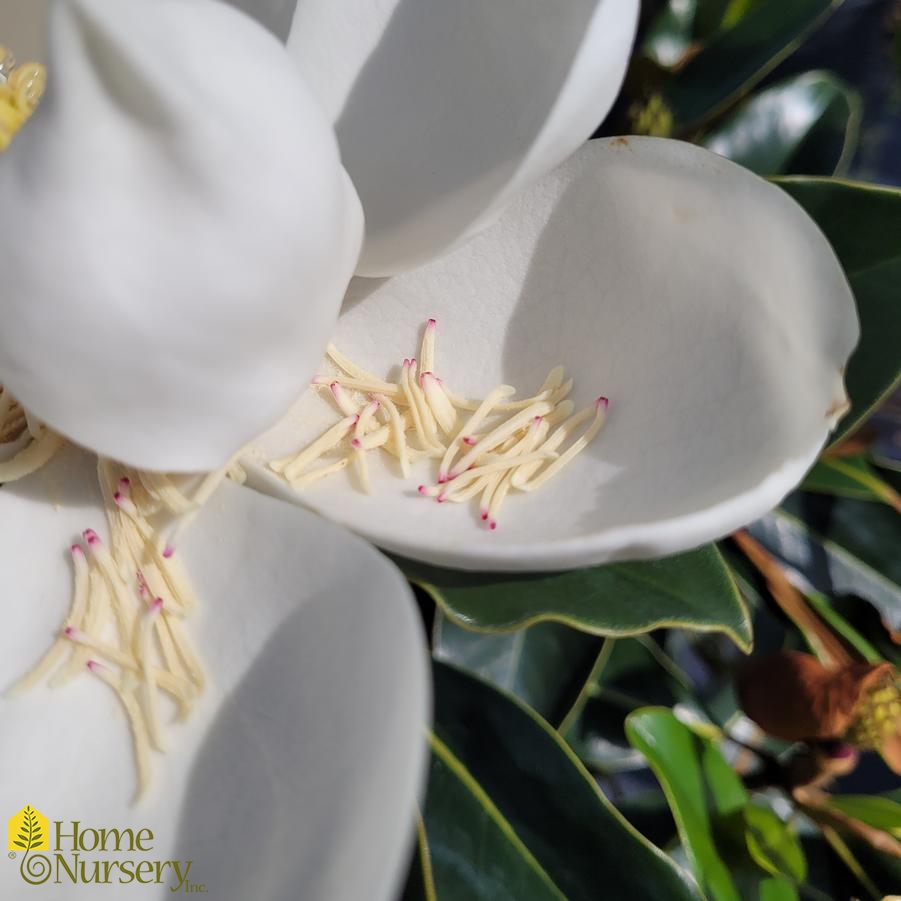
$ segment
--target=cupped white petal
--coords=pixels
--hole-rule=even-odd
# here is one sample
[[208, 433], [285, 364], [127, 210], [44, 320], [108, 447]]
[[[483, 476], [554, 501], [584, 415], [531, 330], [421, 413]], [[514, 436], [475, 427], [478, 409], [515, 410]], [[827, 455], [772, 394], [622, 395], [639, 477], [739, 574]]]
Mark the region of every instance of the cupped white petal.
[[0, 379], [35, 415], [80, 444], [141, 468], [195, 472], [217, 467], [288, 408], [323, 349], [358, 255], [362, 230], [360, 206], [342, 167], [332, 130], [279, 42], [251, 19], [213, 0], [70, 0], [51, 6], [48, 92], [39, 109], [0, 160], [0, 279]]
[[[28, 893], [39, 899], [95, 898], [97, 885], [73, 885], [55, 859], [56, 821], [69, 836], [76, 820], [80, 829], [151, 829], [153, 850], [80, 854], [89, 871], [95, 861], [179, 861], [191, 885], [205, 885], [208, 897], [231, 899], [302, 897], [314, 901], [393, 900], [410, 849], [415, 799], [421, 785], [426, 754], [423, 732], [428, 706], [428, 678], [421, 627], [408, 587], [394, 567], [362, 541], [306, 512], [226, 482], [195, 521], [179, 550], [201, 602], [190, 627], [209, 679], [206, 691], [186, 721], [168, 726], [169, 752], [154, 756], [154, 779], [149, 793], [134, 807], [129, 802], [136, 781], [129, 728], [111, 690], [89, 673], [56, 690], [41, 687], [0, 701], [0, 763], [10, 775], [0, 786], [0, 806], [10, 817], [29, 803], [50, 819], [52, 877], [41, 886], [26, 886], [20, 874], [21, 860], [0, 868], [0, 896], [10, 899]], [[0, 518], [6, 525], [0, 545], [4, 619], [0, 635], [0, 684], [4, 689], [29, 668], [59, 632], [72, 582], [65, 549], [86, 525], [102, 530], [104, 518], [94, 486], [93, 461], [71, 448], [40, 474], [0, 490]], [[179, 880], [167, 865], [161, 886], [144, 888], [155, 898], [167, 897]], [[59, 848], [68, 866], [73, 866], [71, 837]], [[110, 894], [116, 894], [122, 873], [114, 866]]]
[[[411, 480], [401, 480], [394, 466], [371, 455], [372, 496], [363, 495], [346, 473], [322, 480], [295, 497], [392, 551], [426, 561], [461, 568], [521, 570], [555, 569], [677, 552], [723, 536], [772, 508], [803, 476], [846, 406], [842, 371], [859, 335], [853, 297], [835, 255], [815, 224], [783, 191], [708, 151], [683, 143], [643, 137], [593, 142], [515, 202], [497, 224], [441, 262], [383, 282], [354, 280], [334, 340], [338, 348], [377, 375], [397, 372], [397, 362], [416, 353], [422, 324], [430, 316], [438, 319], [437, 373], [456, 393], [480, 398], [501, 382], [517, 387], [523, 397], [534, 393], [551, 367], [562, 363], [574, 377], [576, 409], [602, 394], [610, 398], [607, 423], [595, 442], [550, 484], [530, 494], [509, 494], [496, 532], [486, 532], [469, 504], [438, 504], [416, 495], [416, 482], [435, 481], [435, 464], [421, 463]], [[279, 456], [307, 441], [336, 416], [318, 396], [307, 395], [261, 446]], [[288, 496], [292, 491], [259, 470], [257, 482]]]
[[298, 0], [288, 44], [311, 87], [334, 119], [344, 161], [359, 192], [366, 215], [366, 237], [359, 272], [368, 275], [387, 275], [433, 259], [492, 218], [520, 189], [561, 162], [593, 132], [613, 104], [626, 70], [638, 16], [637, 0], [573, 0], [555, 4], [540, 0], [496, 0], [459, 3], [443, 0]]

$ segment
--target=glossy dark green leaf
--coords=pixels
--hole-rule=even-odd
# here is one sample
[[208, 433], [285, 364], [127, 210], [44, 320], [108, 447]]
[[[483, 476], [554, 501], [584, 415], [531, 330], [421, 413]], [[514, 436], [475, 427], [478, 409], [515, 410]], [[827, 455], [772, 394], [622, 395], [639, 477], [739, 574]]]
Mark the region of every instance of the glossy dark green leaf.
[[860, 100], [856, 93], [838, 78], [826, 72], [807, 72], [772, 86], [747, 100], [701, 140], [702, 145], [762, 175], [774, 175], [798, 172], [829, 175], [845, 171], [857, 144], [860, 122]]
[[673, 706], [690, 690], [687, 677], [677, 669], [649, 636], [636, 638], [607, 639], [594, 680], [579, 707], [560, 730], [582, 760], [595, 772], [614, 773], [645, 767], [644, 759], [628, 742], [625, 732], [625, 718], [635, 709], [652, 705]]
[[775, 555], [802, 573], [815, 588], [827, 595], [853, 594], [870, 601], [879, 611], [888, 628], [894, 631], [901, 629], [901, 525], [901, 517], [888, 507], [850, 499], [798, 492], [787, 498], [782, 507], [748, 527], [751, 534]]
[[809, 472], [801, 486], [804, 490], [888, 504], [897, 510], [901, 505], [901, 499], [895, 489], [884, 481], [863, 454], [844, 457], [825, 457], [819, 460]]
[[417, 838], [413, 857], [405, 886], [400, 901], [438, 901], [434, 881], [431, 854], [424, 822], [421, 817], [417, 817]]
[[457, 756], [441, 741], [433, 738], [425, 820], [437, 895], [444, 901], [516, 901], [524, 897], [540, 901], [565, 901], [565, 898], [509, 822]]
[[725, 633], [746, 649], [752, 641], [748, 613], [728, 570], [714, 545], [658, 561], [624, 563], [554, 574], [482, 574], [445, 570], [406, 560], [396, 561], [408, 577], [431, 595], [447, 615], [472, 629], [484, 631], [507, 631], [544, 621], [556, 621], [595, 635], [632, 635], [667, 626]]
[[433, 630], [433, 653], [437, 659], [452, 663], [517, 696], [555, 727], [564, 719], [578, 699], [595, 667], [604, 640], [554, 622], [543, 622], [508, 633], [478, 633], [457, 624], [438, 611]]
[[821, 228], [837, 253], [855, 294], [861, 325], [861, 340], [849, 363], [846, 382], [852, 406], [832, 438], [835, 444], [856, 429], [901, 380], [901, 294], [898, 287], [901, 283], [901, 190], [828, 179], [791, 177], [776, 182], [805, 208]]
[[609, 901], [633, 901], [636, 897], [669, 901], [697, 897], [685, 874], [626, 824], [556, 732], [526, 706], [475, 677], [443, 663], [434, 664], [435, 703], [434, 761], [424, 813], [438, 896], [442, 901], [476, 901], [480, 899], [595, 901], [601, 895]]
[[752, 8], [730, 28], [723, 29], [711, 38], [708, 44], [679, 71], [668, 88], [666, 99], [680, 128], [694, 127], [725, 109], [750, 89], [798, 47], [808, 35], [840, 4], [841, 0], [763, 0]]
[[831, 806], [847, 815], [876, 828], [892, 834], [897, 838], [901, 838], [901, 806], [898, 802], [885, 797], [866, 795], [832, 795], [830, 801]]
[[697, 878], [708, 894], [719, 901], [740, 901], [739, 891], [724, 858], [723, 836], [728, 827], [734, 830], [736, 818], [739, 822], [749, 797], [738, 777], [715, 747], [696, 735], [676, 718], [671, 711], [663, 708], [647, 708], [631, 714], [625, 726], [630, 742], [646, 756], [666, 795], [676, 820], [681, 840]]

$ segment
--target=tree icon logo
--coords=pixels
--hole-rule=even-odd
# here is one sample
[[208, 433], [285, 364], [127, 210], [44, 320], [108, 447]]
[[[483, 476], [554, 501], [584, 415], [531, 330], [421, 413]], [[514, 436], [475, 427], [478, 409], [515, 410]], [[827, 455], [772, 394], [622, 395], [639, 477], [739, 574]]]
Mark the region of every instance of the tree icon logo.
[[8, 843], [10, 851], [20, 851], [29, 852], [35, 850], [49, 850], [49, 820], [31, 806], [26, 806], [8, 821]]

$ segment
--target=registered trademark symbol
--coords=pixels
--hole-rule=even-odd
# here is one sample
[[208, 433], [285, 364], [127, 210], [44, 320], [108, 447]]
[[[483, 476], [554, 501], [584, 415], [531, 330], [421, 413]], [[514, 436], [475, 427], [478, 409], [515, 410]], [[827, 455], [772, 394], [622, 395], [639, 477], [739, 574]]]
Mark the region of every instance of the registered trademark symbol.
[[12, 851], [11, 850], [8, 854], [9, 859], [16, 859], [16, 852]]

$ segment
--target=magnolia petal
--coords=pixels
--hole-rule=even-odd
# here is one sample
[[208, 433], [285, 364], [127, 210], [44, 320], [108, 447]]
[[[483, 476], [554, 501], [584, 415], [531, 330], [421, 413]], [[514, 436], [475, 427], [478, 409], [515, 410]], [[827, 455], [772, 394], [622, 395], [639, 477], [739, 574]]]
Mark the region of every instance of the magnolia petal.
[[359, 203], [341, 165], [333, 132], [280, 43], [249, 18], [211, 0], [71, 0], [51, 8], [48, 93], [35, 115], [0, 159], [0, 267], [3, 326], [0, 330], [0, 380], [37, 416], [74, 441], [138, 467], [182, 472], [216, 468], [289, 408], [327, 340], [358, 254], [362, 229]]
[[368, 275], [389, 274], [427, 262], [491, 219], [519, 190], [561, 162], [593, 132], [611, 107], [624, 77], [635, 32], [639, 4], [634, 0], [575, 0], [551, 5], [544, 0], [496, 0], [461, 3], [444, 0], [298, 0], [288, 44], [307, 80], [335, 122], [344, 161], [362, 199], [366, 217], [366, 240], [358, 272]]
[[[704, 149], [673, 141], [623, 138], [593, 142], [514, 203], [498, 224], [442, 261], [381, 283], [362, 279], [352, 282], [334, 340], [339, 348], [373, 373], [397, 372], [397, 363], [417, 350], [422, 325], [430, 315], [438, 319], [437, 372], [456, 393], [483, 397], [495, 384], [513, 384], [526, 396], [536, 390], [551, 367], [561, 362], [574, 377], [577, 410], [602, 394], [611, 399], [608, 422], [596, 441], [554, 482], [538, 492], [510, 496], [496, 532], [486, 535], [469, 505], [434, 504], [416, 495], [417, 481], [435, 481], [435, 465], [422, 464], [407, 482], [376, 458], [371, 466], [373, 496], [364, 496], [344, 474], [318, 482], [298, 499], [396, 553], [450, 567], [503, 570], [546, 570], [675, 553], [721, 537], [771, 509], [802, 478], [846, 406], [842, 370], [859, 334], [853, 298], [834, 254], [814, 224], [783, 191]], [[278, 457], [305, 443], [336, 415], [309, 392], [260, 446]], [[257, 484], [290, 496], [291, 490], [257, 472]]]
[[0, 0], [0, 42], [8, 49], [14, 52], [15, 57], [20, 63], [32, 60], [40, 60], [44, 58], [45, 50], [45, 21], [47, 0]]
[[[289, 898], [301, 893], [305, 901], [358, 901], [362, 898], [392, 900], [411, 846], [414, 804], [424, 771], [428, 676], [421, 627], [409, 589], [396, 569], [369, 546], [315, 516], [226, 482], [195, 522], [180, 549], [202, 604], [190, 626], [209, 678], [206, 692], [186, 722], [168, 728], [169, 754], [154, 756], [154, 781], [147, 797], [131, 807], [135, 776], [129, 730], [110, 690], [88, 674], [54, 691], [42, 686], [12, 698], [0, 698], [0, 764], [9, 775], [0, 786], [0, 808], [10, 816], [30, 803], [52, 821], [80, 821], [80, 828], [152, 829], [153, 853], [82, 854], [89, 867], [96, 859], [193, 860], [189, 879], [217, 898]], [[64, 550], [85, 526], [102, 527], [91, 459], [70, 449], [38, 475], [0, 491], [0, 516], [7, 525], [0, 551], [5, 617], [0, 636], [0, 686], [5, 688], [27, 670], [59, 631], [72, 582]], [[94, 886], [72, 886], [63, 872], [63, 886], [27, 887], [37, 898], [96, 897]], [[18, 864], [0, 867], [0, 896], [12, 898], [24, 894]], [[163, 882], [175, 885], [170, 867]]]

